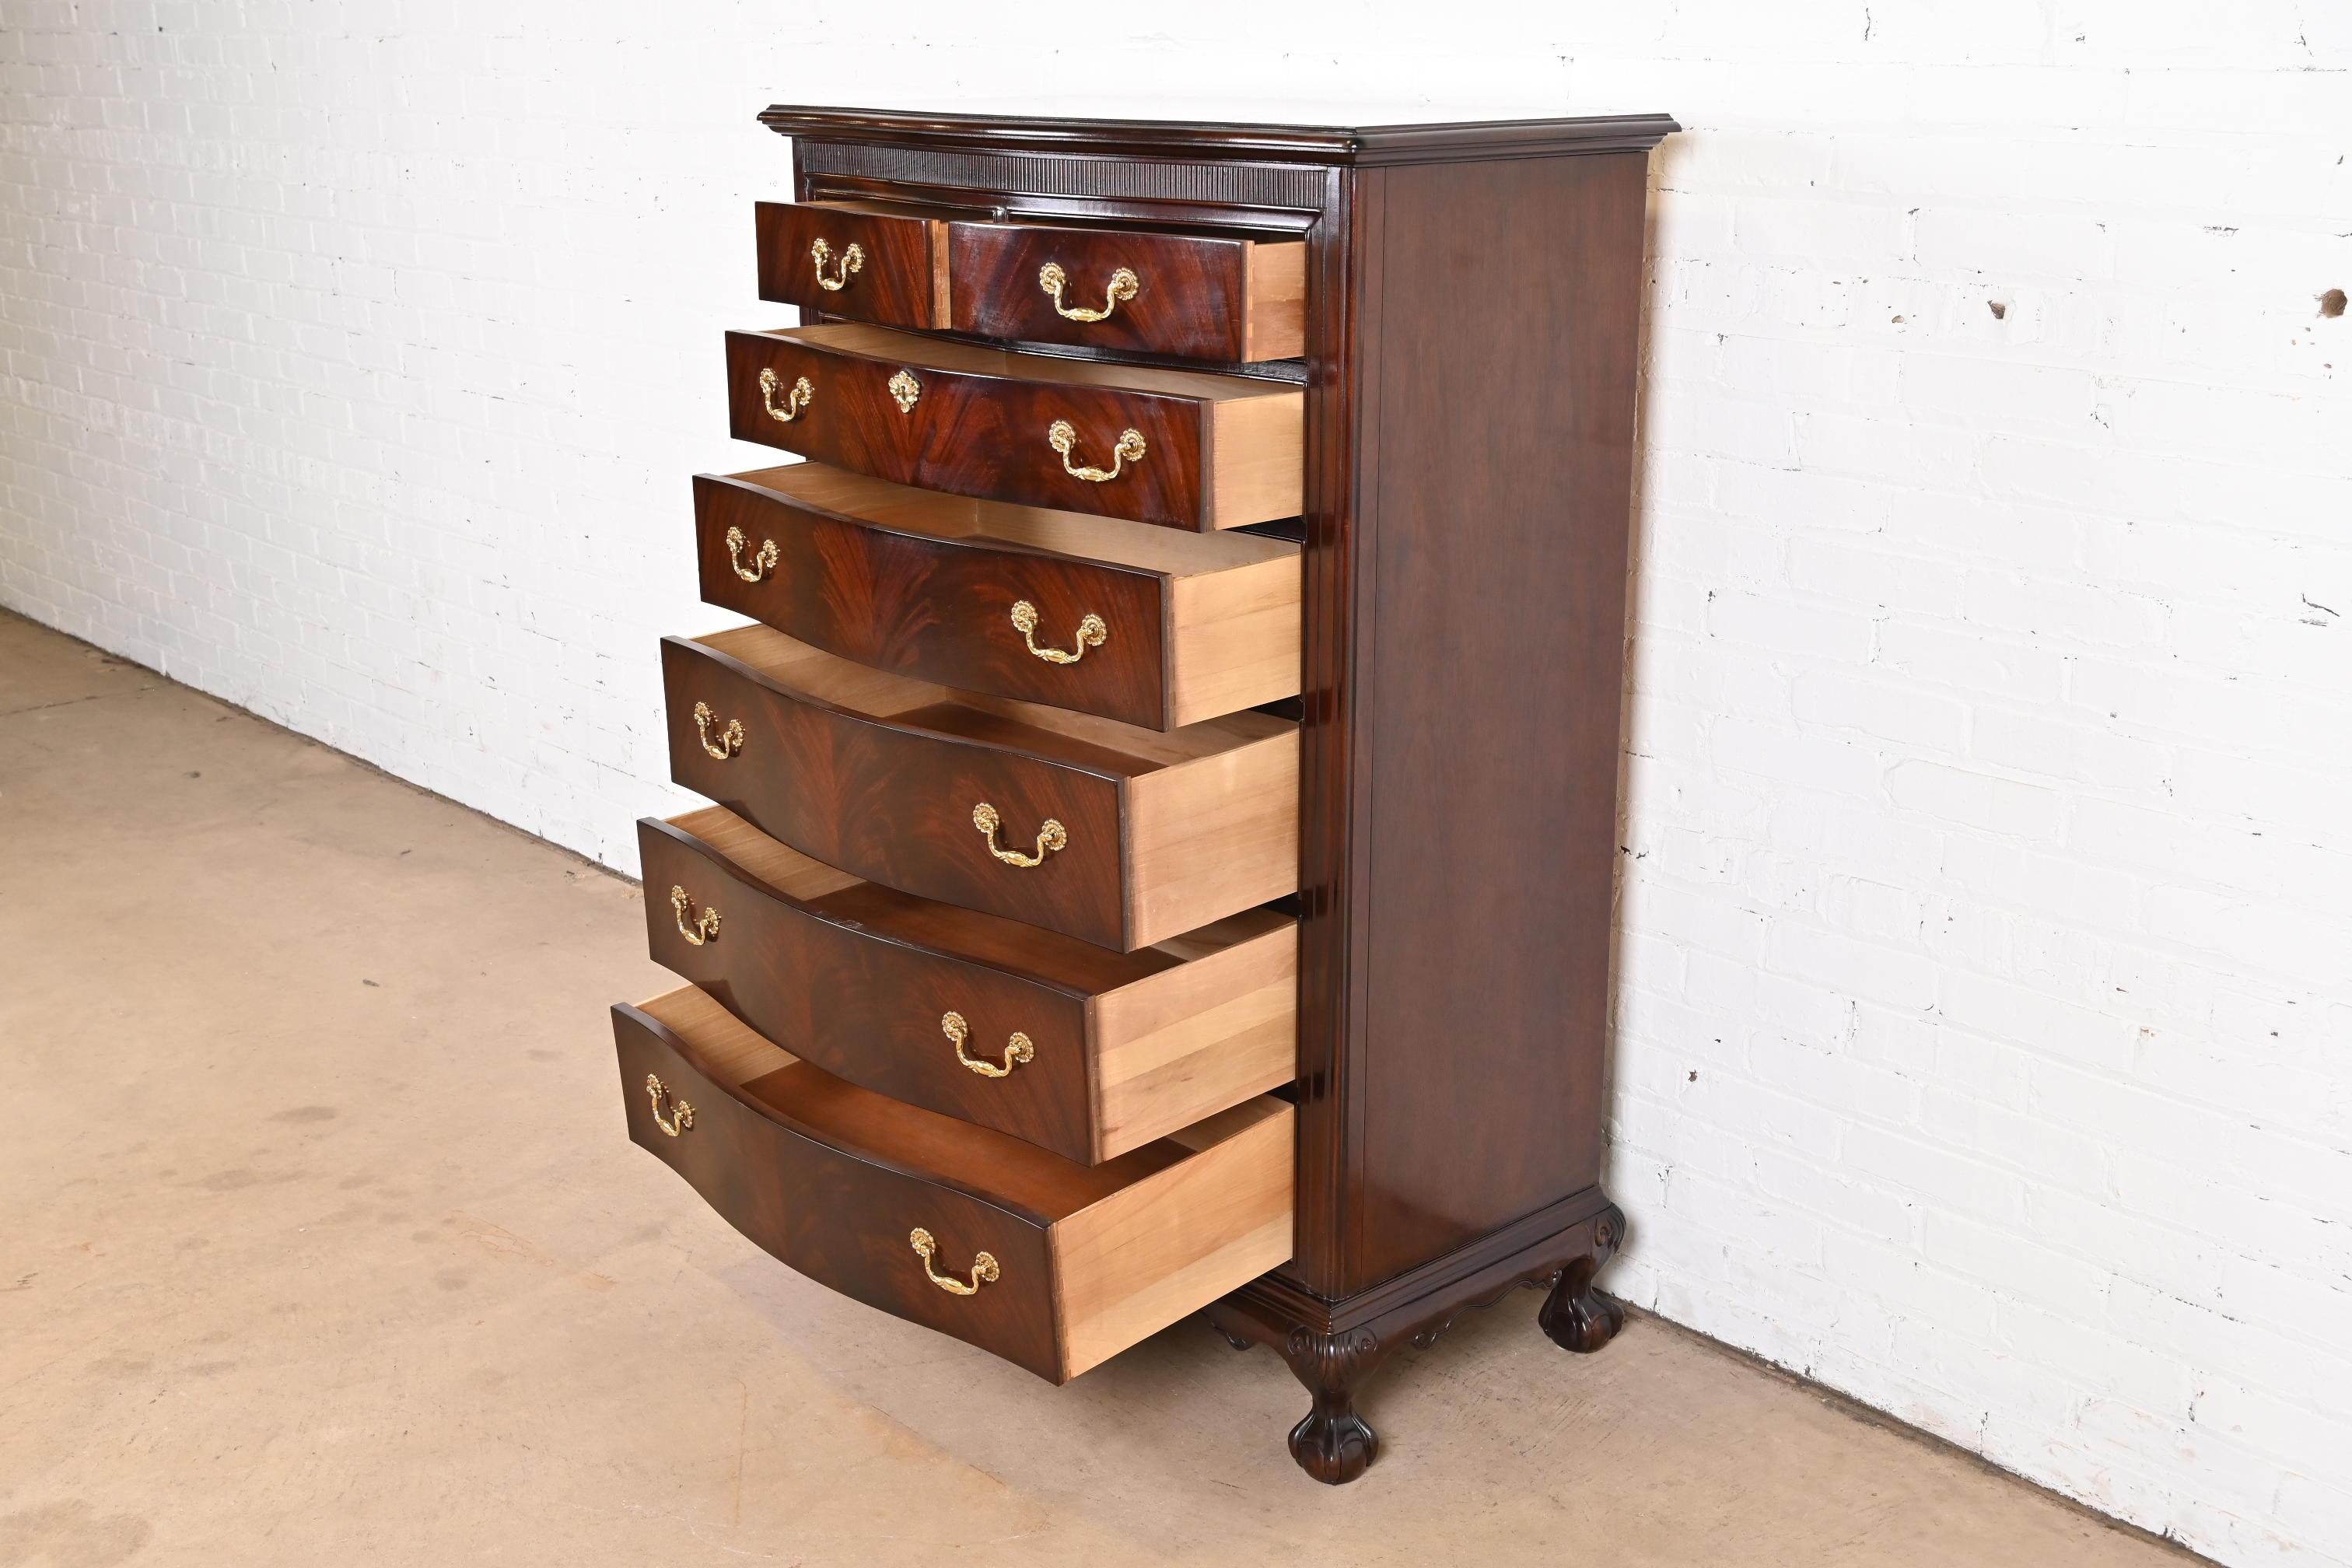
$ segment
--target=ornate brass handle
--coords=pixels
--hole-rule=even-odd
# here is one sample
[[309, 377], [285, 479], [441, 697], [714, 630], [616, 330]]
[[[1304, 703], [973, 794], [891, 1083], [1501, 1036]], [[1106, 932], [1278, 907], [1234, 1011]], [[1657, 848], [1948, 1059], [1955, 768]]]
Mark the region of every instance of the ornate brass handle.
[[1118, 303], [1135, 299], [1139, 288], [1139, 279], [1132, 269], [1121, 266], [1112, 273], [1108, 285], [1106, 305], [1098, 310], [1065, 304], [1062, 295], [1068, 281], [1065, 270], [1056, 263], [1049, 261], [1041, 268], [1038, 278], [1040, 287], [1052, 300], [1057, 314], [1066, 319], [1082, 322], [1097, 322], [1110, 318]]
[[1058, 820], [1048, 817], [1040, 826], [1034, 854], [1026, 854], [1002, 847], [996, 839], [1002, 818], [992, 805], [984, 802], [974, 805], [971, 818], [974, 826], [985, 835], [990, 853], [998, 860], [1015, 867], [1033, 868], [1041, 865], [1049, 855], [1067, 847], [1067, 831]]
[[829, 280], [824, 274], [825, 266], [832, 258], [831, 248], [827, 241], [821, 237], [814, 239], [811, 248], [816, 284], [825, 291], [838, 291], [845, 287], [850, 276], [861, 270], [865, 256], [860, 244], [851, 243], [842, 254], [835, 277]]
[[779, 548], [774, 539], [764, 540], [754, 556], [750, 569], [744, 563], [741, 553], [749, 540], [740, 528], [730, 526], [726, 537], [732, 568], [740, 579], [747, 583], [759, 584], [779, 563]]
[[648, 1074], [644, 1085], [652, 1101], [654, 1118], [658, 1128], [667, 1135], [675, 1138], [694, 1126], [694, 1110], [690, 1104], [681, 1100], [676, 1101], [672, 1119], [664, 1118], [664, 1102], [668, 1091], [657, 1075]]
[[944, 1291], [960, 1296], [975, 1295], [982, 1284], [996, 1282], [1000, 1277], [999, 1265], [991, 1253], [981, 1251], [974, 1254], [971, 1283], [935, 1272], [931, 1263], [938, 1246], [927, 1229], [917, 1227], [909, 1234], [910, 1246], [922, 1260], [924, 1270], [930, 1282]]
[[693, 712], [702, 747], [709, 755], [717, 760], [727, 761], [741, 751], [745, 742], [744, 729], [740, 719], [729, 721], [716, 742], [711, 738], [711, 726], [716, 721], [716, 715], [706, 702], [697, 701]]
[[1067, 420], [1055, 420], [1047, 431], [1049, 445], [1061, 457], [1065, 471], [1073, 477], [1090, 482], [1104, 482], [1118, 477], [1122, 462], [1139, 462], [1146, 455], [1146, 440], [1139, 431], [1130, 427], [1123, 431], [1116, 447], [1114, 465], [1108, 469], [1074, 466], [1069, 458], [1077, 438], [1073, 426]]
[[1029, 651], [1039, 659], [1056, 665], [1073, 664], [1081, 660], [1087, 647], [1102, 646], [1108, 638], [1107, 625], [1099, 616], [1089, 612], [1083, 616], [1076, 630], [1076, 651], [1066, 652], [1052, 647], [1040, 647], [1032, 636], [1039, 623], [1039, 613], [1033, 604], [1024, 600], [1016, 602], [1011, 612], [1011, 622], [1023, 635]]
[[760, 374], [759, 382], [766, 412], [779, 423], [793, 423], [814, 401], [814, 385], [806, 376], [796, 378], [788, 395], [785, 407], [779, 409], [774, 399], [781, 384], [781, 378], [772, 368], [763, 368]]
[[700, 946], [719, 936], [721, 921], [719, 912], [709, 906], [689, 923], [690, 900], [683, 886], [674, 884], [670, 897], [679, 933], [690, 945]]
[[967, 1022], [960, 1013], [950, 1011], [942, 1016], [940, 1025], [943, 1035], [953, 1043], [957, 1059], [971, 1071], [984, 1078], [998, 1079], [1009, 1077], [1016, 1066], [1032, 1061], [1035, 1053], [1034, 1044], [1025, 1032], [1015, 1031], [1010, 1037], [1002, 1065], [966, 1055], [964, 1047], [969, 1033]]

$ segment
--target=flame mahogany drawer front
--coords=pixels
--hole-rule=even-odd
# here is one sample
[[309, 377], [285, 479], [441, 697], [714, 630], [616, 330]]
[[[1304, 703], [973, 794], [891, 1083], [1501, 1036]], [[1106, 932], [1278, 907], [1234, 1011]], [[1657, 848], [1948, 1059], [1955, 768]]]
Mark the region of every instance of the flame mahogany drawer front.
[[650, 951], [656, 961], [699, 987], [759, 1033], [829, 1072], [898, 1100], [1004, 1131], [1083, 1163], [1100, 1163], [1290, 1080], [1296, 1043], [1296, 926], [1287, 916], [1255, 909], [1128, 955], [1003, 919], [921, 900], [848, 875], [789, 849], [719, 807], [638, 825]]
[[958, 331], [995, 339], [1063, 344], [1226, 362], [1268, 361], [1304, 353], [1305, 243], [1021, 224], [958, 222], [948, 225], [949, 325]]
[[673, 777], [794, 848], [866, 879], [1128, 952], [1156, 943], [1296, 890], [1298, 734], [1293, 722], [1246, 711], [1163, 734], [1034, 705], [968, 697], [848, 662], [757, 626], [698, 639], [665, 638], [662, 648]]
[[1303, 393], [1284, 382], [1058, 359], [844, 324], [727, 334], [731, 434], [887, 480], [961, 495], [1110, 516], [1199, 531], [1294, 518], [1302, 509]]
[[1243, 534], [1195, 536], [1109, 520], [938, 495], [811, 464], [727, 477], [700, 475], [694, 483], [701, 596], [839, 656], [918, 678], [1167, 731], [1298, 693], [1299, 552], [1296, 543]]
[[863, 202], [760, 203], [756, 210], [759, 297], [860, 321], [915, 329], [938, 328], [999, 341], [1059, 344], [1226, 363], [1263, 362], [1297, 356], [1304, 352], [1307, 288], [1304, 241], [1223, 235], [982, 221], [940, 216], [940, 210]]
[[946, 252], [937, 222], [884, 206], [856, 203], [803, 204], [760, 203], [754, 207], [759, 298], [886, 326], [923, 329], [943, 324], [947, 293]]
[[612, 1012], [630, 1138], [662, 1159], [740, 1233], [813, 1279], [886, 1311], [969, 1342], [1059, 1384], [1244, 1284], [1287, 1257], [1292, 1219], [1293, 1108], [1279, 1100], [1257, 1098], [1097, 1166], [1074, 1163], [1016, 1139], [861, 1089], [794, 1058], [750, 1030], [703, 993], [691, 987]]
[[800, 316], [724, 339], [729, 433], [805, 460], [693, 479], [693, 545], [702, 597], [752, 624], [660, 644], [671, 778], [714, 805], [638, 826], [648, 951], [685, 988], [613, 1014], [629, 1132], [751, 1241], [824, 1285], [1060, 1382], [1196, 1310], [1237, 1347], [1272, 1346], [1311, 1395], [1288, 1449], [1315, 1479], [1352, 1480], [1380, 1452], [1354, 1396], [1392, 1351], [1533, 1284], [1541, 1331], [1571, 1352], [1601, 1349], [1622, 1319], [1594, 1280], [1622, 1244], [1624, 1218], [1601, 1188], [1632, 487], [1649, 150], [1675, 126], [1661, 115], [1356, 128], [1107, 121], [776, 107], [760, 118], [793, 142], [791, 188], [754, 212], [759, 296]]

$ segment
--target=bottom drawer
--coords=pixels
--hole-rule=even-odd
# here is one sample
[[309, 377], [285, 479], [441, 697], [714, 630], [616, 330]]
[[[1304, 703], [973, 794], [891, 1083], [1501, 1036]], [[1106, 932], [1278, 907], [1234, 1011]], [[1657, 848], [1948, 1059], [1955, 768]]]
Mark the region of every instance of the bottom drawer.
[[631, 1139], [663, 1159], [746, 1237], [803, 1274], [859, 1300], [980, 1346], [1058, 1384], [1287, 1260], [1292, 1246], [1294, 1109], [1279, 1099], [1257, 1098], [1099, 1165], [1081, 1165], [1010, 1136], [901, 1103], [833, 1077], [768, 1043], [699, 990], [688, 986], [639, 1005], [614, 1007], [615, 1040]]

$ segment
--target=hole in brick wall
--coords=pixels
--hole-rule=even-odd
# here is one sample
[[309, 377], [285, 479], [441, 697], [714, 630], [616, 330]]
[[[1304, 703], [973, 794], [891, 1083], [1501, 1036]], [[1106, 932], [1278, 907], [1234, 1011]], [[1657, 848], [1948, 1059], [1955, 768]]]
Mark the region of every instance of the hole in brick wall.
[[2319, 297], [2320, 315], [2325, 318], [2336, 318], [2344, 315], [2347, 304], [2347, 291], [2340, 288], [2328, 289]]
[[2000, 301], [1988, 301], [1989, 308], [1992, 316], [1997, 320], [2005, 320], [2007, 310], [2006, 303]]

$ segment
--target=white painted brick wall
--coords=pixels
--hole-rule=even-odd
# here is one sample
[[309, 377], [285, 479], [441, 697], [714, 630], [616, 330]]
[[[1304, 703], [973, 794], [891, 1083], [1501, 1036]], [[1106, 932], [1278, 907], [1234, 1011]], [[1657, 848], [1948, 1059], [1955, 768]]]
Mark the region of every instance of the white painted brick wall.
[[0, 601], [625, 868], [635, 815], [665, 806], [655, 636], [723, 623], [693, 600], [687, 474], [767, 458], [722, 438], [719, 331], [756, 321], [748, 205], [784, 190], [784, 149], [750, 119], [768, 100], [982, 105], [1339, 120], [1665, 109], [1692, 126], [1658, 160], [1616, 1055], [1614, 1186], [1638, 1226], [1616, 1289], [2232, 1564], [2352, 1563], [2352, 319], [2322, 319], [2316, 296], [2352, 282], [2352, 12], [2341, 0], [1704, 0], [1462, 20], [1427, 5], [1197, 4], [1134, 23], [978, 7], [453, 0], [6, 0], [0, 30]]

